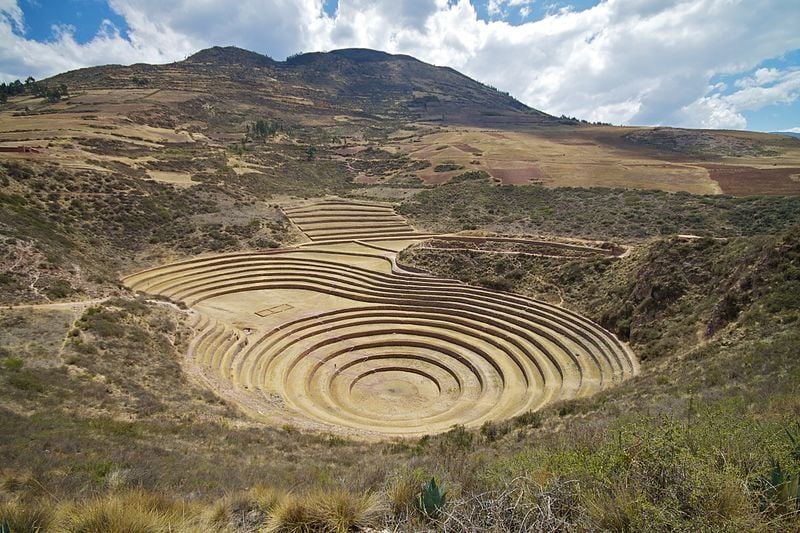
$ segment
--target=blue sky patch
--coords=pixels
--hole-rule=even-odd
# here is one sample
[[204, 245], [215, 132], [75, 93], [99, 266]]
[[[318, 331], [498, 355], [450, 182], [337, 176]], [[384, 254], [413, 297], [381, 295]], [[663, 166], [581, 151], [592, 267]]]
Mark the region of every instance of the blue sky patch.
[[89, 41], [96, 35], [103, 24], [104, 20], [110, 21], [123, 35], [127, 35], [127, 24], [124, 18], [113, 11], [105, 0], [21, 0], [20, 5], [25, 17], [25, 36], [36, 41], [51, 41], [54, 37], [54, 26], [67, 26], [72, 28], [75, 40], [79, 43], [84, 43]]

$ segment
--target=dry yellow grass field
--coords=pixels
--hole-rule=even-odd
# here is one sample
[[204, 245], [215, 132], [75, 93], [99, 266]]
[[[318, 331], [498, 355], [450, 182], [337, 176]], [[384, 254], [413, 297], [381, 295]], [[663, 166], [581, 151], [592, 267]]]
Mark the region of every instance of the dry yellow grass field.
[[[435, 132], [409, 136], [391, 142], [389, 146], [415, 159], [431, 161], [432, 165], [418, 174], [428, 183], [441, 183], [466, 170], [485, 170], [502, 184], [539, 184], [549, 187], [601, 187], [655, 189], [671, 192], [681, 191], [697, 194], [743, 193], [741, 187], [726, 180], [720, 183], [704, 159], [634, 149], [623, 141], [623, 137], [638, 130], [634, 128], [586, 126], [569, 130], [549, 129], [510, 131], [447, 127]], [[779, 153], [768, 157], [741, 155], [714, 162], [729, 170], [755, 171], [765, 169], [784, 171], [766, 181], [755, 178], [746, 192], [770, 192], [771, 188], [794, 190], [791, 176], [800, 166], [800, 148], [782, 149]], [[436, 172], [436, 166], [451, 162], [461, 167], [457, 170]], [[740, 136], [749, 141], [760, 138], [759, 134], [741, 131]]]

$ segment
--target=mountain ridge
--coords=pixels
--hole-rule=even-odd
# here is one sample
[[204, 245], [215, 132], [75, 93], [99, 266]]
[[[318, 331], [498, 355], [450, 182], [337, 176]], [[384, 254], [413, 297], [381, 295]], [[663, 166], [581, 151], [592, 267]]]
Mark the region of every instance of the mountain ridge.
[[321, 52], [311, 52], [291, 56], [284, 61], [276, 61], [268, 56], [233, 46], [223, 47], [216, 46], [199, 51], [180, 61], [159, 65], [108, 65], [84, 68], [59, 74], [45, 81], [82, 89], [139, 87], [166, 88], [181, 87], [193, 90], [201, 88], [217, 97], [231, 96], [236, 103], [255, 97], [242, 91], [291, 95], [310, 98], [318, 109], [344, 107], [353, 112], [377, 116], [477, 126], [505, 123], [536, 125], [557, 125], [559, 120], [546, 113], [529, 107], [508, 94], [473, 79], [451, 68], [432, 65], [409, 56], [361, 48], [352, 48]]

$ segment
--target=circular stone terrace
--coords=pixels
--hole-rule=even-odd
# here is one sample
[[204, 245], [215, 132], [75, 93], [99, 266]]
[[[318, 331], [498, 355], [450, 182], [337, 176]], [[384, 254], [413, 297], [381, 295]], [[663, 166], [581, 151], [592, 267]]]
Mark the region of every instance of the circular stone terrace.
[[[187, 363], [220, 394], [255, 417], [270, 423], [367, 437], [420, 435], [445, 431], [458, 424], [473, 428], [487, 421], [507, 419], [556, 401], [586, 396], [613, 385], [637, 373], [638, 365], [633, 353], [611, 333], [578, 314], [561, 307], [517, 295], [480, 288], [403, 267], [396, 262], [396, 252], [433, 236], [417, 231], [388, 204], [325, 200], [283, 209], [310, 241], [300, 246], [269, 251], [222, 254], [178, 262], [132, 274], [123, 280], [131, 289], [184, 302], [190, 309], [197, 333], [190, 346]], [[503, 240], [567, 252], [614, 255], [616, 251], [591, 246], [520, 239], [437, 235], [435, 239], [463, 243]]]

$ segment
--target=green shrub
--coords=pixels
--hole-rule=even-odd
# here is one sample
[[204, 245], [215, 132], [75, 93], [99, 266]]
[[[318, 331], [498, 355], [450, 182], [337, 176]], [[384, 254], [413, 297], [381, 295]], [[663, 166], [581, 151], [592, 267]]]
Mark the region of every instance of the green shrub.
[[446, 162], [439, 164], [434, 167], [434, 172], [446, 172], [450, 171], [459, 170], [463, 168], [463, 166], [456, 163], [452, 161], [446, 161]]
[[32, 372], [19, 370], [11, 374], [8, 378], [8, 383], [12, 386], [20, 390], [29, 392], [42, 393], [45, 389], [44, 385], [39, 377]]
[[13, 371], [17, 371], [23, 368], [25, 362], [21, 358], [15, 357], [7, 357], [3, 362], [3, 366], [6, 370]]
[[[477, 171], [468, 171], [457, 175], [450, 179], [449, 183], [457, 183], [467, 181], [485, 180], [491, 178], [490, 174], [482, 169]], [[439, 168], [438, 166], [435, 168]]]
[[542, 417], [540, 412], [536, 411], [529, 411], [512, 419], [514, 426], [518, 428], [521, 427], [530, 427], [537, 428], [541, 427], [542, 423]]

